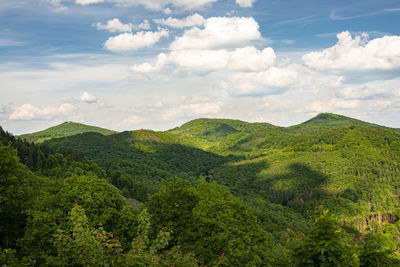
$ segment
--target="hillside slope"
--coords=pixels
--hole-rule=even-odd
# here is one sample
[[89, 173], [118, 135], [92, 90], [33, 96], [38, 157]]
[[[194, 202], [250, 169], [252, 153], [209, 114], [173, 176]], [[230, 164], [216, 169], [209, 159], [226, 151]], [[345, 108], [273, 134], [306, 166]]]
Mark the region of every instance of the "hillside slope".
[[331, 129], [348, 126], [364, 126], [381, 129], [385, 129], [400, 130], [371, 123], [348, 117], [341, 115], [330, 113], [321, 113], [317, 115], [317, 116], [297, 125], [292, 126], [285, 128], [290, 132], [297, 133], [297, 134], [301, 133], [310, 132], [318, 132]]
[[202, 176], [228, 186], [233, 193], [252, 206], [261, 224], [279, 239], [283, 238], [282, 231], [286, 226], [301, 232], [305, 229], [316, 206], [323, 205], [356, 229], [361, 230], [371, 225], [371, 221], [394, 220], [400, 217], [400, 145], [400, 134], [398, 130], [385, 127], [334, 114], [322, 114], [301, 124], [289, 127], [278, 127], [268, 124], [216, 119], [198, 119], [166, 132], [158, 132], [147, 130], [129, 131], [107, 136], [96, 133], [87, 133], [45, 141], [45, 144], [59, 151], [66, 149], [78, 150], [106, 170], [111, 182], [128, 196], [145, 202], [148, 193], [157, 192], [160, 179], [176, 176], [193, 181]]
[[28, 134], [24, 134], [19, 136], [20, 138], [24, 139], [29, 142], [41, 143], [48, 140], [55, 138], [65, 137], [88, 132], [92, 132], [99, 133], [103, 135], [110, 135], [118, 132], [115, 131], [93, 126], [91, 126], [79, 123], [69, 122], [65, 122], [61, 124], [41, 131]]
[[48, 140], [43, 144], [55, 150], [62, 151], [65, 149], [72, 149], [81, 152], [89, 159], [103, 167], [111, 178], [110, 182], [122, 190], [126, 192], [125, 196], [130, 196], [141, 201], [146, 199], [148, 193], [153, 193], [157, 191], [159, 182], [164, 178], [179, 177], [190, 180], [194, 180], [200, 176], [205, 176], [210, 169], [220, 166], [234, 158], [231, 157], [225, 157], [193, 147], [185, 145], [177, 137], [164, 132], [157, 132], [149, 130], [139, 130], [135, 131], [127, 131], [107, 136], [97, 133], [87, 133], [55, 139]]

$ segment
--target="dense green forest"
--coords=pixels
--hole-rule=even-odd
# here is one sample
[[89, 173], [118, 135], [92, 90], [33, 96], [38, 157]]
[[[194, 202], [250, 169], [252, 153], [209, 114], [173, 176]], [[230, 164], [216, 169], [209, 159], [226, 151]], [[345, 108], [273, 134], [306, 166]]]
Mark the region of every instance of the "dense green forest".
[[16, 137], [0, 128], [0, 202], [1, 266], [273, 266], [400, 266], [400, 131], [335, 114], [323, 113], [301, 124], [289, 127], [280, 127], [265, 123], [250, 123], [237, 120], [215, 119], [197, 119], [165, 132], [147, 130], [129, 131], [120, 133], [75, 123], [65, 123], [41, 132]]

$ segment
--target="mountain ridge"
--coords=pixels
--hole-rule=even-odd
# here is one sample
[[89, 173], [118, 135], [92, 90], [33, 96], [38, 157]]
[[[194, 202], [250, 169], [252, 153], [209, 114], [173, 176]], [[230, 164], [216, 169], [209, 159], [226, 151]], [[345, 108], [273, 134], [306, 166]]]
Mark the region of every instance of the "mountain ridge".
[[41, 131], [20, 135], [19, 137], [29, 142], [41, 143], [47, 140], [79, 134], [89, 132], [94, 132], [99, 133], [105, 135], [110, 135], [119, 132], [95, 126], [88, 125], [69, 121], [67, 121], [60, 124], [46, 129]]
[[[191, 120], [177, 127], [164, 131], [155, 131], [142, 129], [126, 131], [124, 132], [132, 132], [147, 131], [168, 133], [174, 136], [178, 136], [184, 138], [190, 143], [190, 139], [194, 137], [201, 138], [203, 143], [203, 147], [211, 146], [212, 143], [222, 140], [230, 135], [246, 133], [246, 134], [255, 133], [259, 134], [264, 131], [271, 131], [282, 134], [287, 133], [296, 134], [319, 131], [348, 126], [363, 126], [400, 131], [400, 129], [385, 126], [363, 121], [342, 115], [331, 113], [321, 113], [316, 116], [304, 122], [294, 125], [286, 127], [278, 126], [265, 122], [248, 122], [236, 119], [204, 118], [199, 118]], [[30, 142], [39, 143], [52, 139], [90, 132], [96, 132], [105, 135], [111, 135], [120, 132], [103, 128], [74, 122], [67, 121], [58, 125], [36, 132], [19, 135], [17, 136]]]

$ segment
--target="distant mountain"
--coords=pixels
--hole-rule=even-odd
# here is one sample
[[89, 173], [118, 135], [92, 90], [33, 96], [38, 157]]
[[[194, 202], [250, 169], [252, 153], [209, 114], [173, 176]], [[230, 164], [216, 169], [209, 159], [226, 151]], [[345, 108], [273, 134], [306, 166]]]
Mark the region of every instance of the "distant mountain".
[[45, 130], [33, 133], [21, 135], [19, 137], [26, 140], [30, 142], [41, 143], [47, 140], [79, 134], [88, 132], [92, 132], [99, 133], [103, 135], [110, 135], [118, 132], [106, 129], [98, 127], [86, 125], [85, 124], [70, 122], [65, 122], [61, 124], [50, 128]]
[[272, 128], [278, 128], [268, 123], [251, 123], [238, 120], [224, 119], [207, 119], [203, 118], [201, 119], [196, 119], [188, 122], [179, 127], [173, 129], [168, 132], [173, 133], [171, 134], [192, 137], [201, 137], [211, 141], [215, 141], [234, 133], [241, 132], [251, 132], [259, 129]]
[[320, 113], [315, 117], [307, 121], [297, 125], [287, 127], [287, 130], [291, 132], [298, 133], [321, 131], [342, 127], [349, 126], [365, 126], [382, 129], [391, 129], [391, 128], [371, 123], [366, 122], [352, 118], [341, 115], [330, 113]]
[[215, 168], [224, 164], [230, 159], [219, 155], [218, 155], [187, 145], [176, 137], [166, 132], [159, 132], [148, 130], [138, 130], [136, 131], [127, 131], [107, 136], [97, 133], [90, 132], [46, 141], [44, 145], [56, 151], [62, 151], [65, 149], [70, 149], [82, 152], [85, 156], [105, 169], [108, 173], [112, 183], [121, 190], [125, 188], [130, 191], [131, 196], [140, 201], [144, 201], [149, 193], [157, 192], [159, 181], [163, 178], [178, 177], [193, 180], [200, 176], [205, 176], [210, 168]]
[[143, 202], [147, 200], [147, 195], [158, 191], [160, 179], [176, 176], [193, 181], [201, 176], [229, 187], [231, 192], [252, 206], [261, 224], [279, 240], [284, 240], [283, 230], [289, 227], [298, 231], [304, 231], [316, 206], [323, 205], [358, 230], [364, 230], [374, 219], [376, 224], [391, 218], [400, 218], [400, 179], [400, 130], [386, 127], [331, 113], [322, 113], [306, 122], [288, 127], [280, 127], [265, 123], [250, 123], [238, 120], [220, 119], [197, 119], [165, 132], [157, 132], [149, 130], [128, 131], [107, 136], [91, 132], [49, 140], [43, 143], [57, 152], [70, 149], [81, 152], [87, 159], [93, 161], [106, 171], [109, 181], [123, 192], [124, 196], [133, 198]]
[[179, 127], [169, 130], [169, 133], [178, 137], [186, 144], [212, 152], [222, 154], [240, 154], [250, 152], [258, 154], [264, 149], [270, 149], [275, 147], [281, 147], [281, 143], [291, 137], [307, 134], [320, 133], [329, 130], [350, 126], [359, 126], [398, 131], [400, 129], [395, 129], [366, 122], [341, 115], [329, 113], [322, 113], [309, 120], [300, 124], [288, 127], [280, 127], [267, 123], [251, 123], [238, 120], [224, 119], [196, 119], [188, 122]]

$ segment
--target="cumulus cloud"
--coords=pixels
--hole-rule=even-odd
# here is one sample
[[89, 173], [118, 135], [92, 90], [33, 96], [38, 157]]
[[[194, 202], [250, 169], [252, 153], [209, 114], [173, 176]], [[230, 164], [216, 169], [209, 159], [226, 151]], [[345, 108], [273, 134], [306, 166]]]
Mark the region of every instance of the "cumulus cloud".
[[306, 106], [305, 109], [307, 111], [319, 113], [322, 112], [333, 111], [344, 109], [352, 109], [356, 108], [360, 105], [359, 104], [358, 100], [343, 100], [335, 98], [334, 98], [327, 101], [315, 101]]
[[131, 23], [125, 24], [122, 23], [118, 18], [114, 18], [114, 19], [107, 21], [106, 24], [100, 23], [101, 22], [93, 24], [98, 30], [106, 30], [113, 33], [116, 32], [128, 32], [132, 31], [133, 26]]
[[146, 20], [146, 19], [138, 25], [135, 25], [132, 27], [136, 30], [150, 30], [151, 28], [151, 26], [149, 20]]
[[171, 44], [170, 49], [175, 50], [204, 49], [216, 49], [240, 47], [251, 41], [260, 39], [261, 35], [258, 23], [251, 17], [211, 17], [206, 20], [204, 29], [202, 29], [195, 27], [184, 32], [183, 36], [179, 37]]
[[10, 120], [22, 120], [45, 119], [51, 119], [58, 116], [65, 115], [63, 116], [69, 115], [77, 109], [76, 107], [70, 104], [66, 103], [56, 107], [50, 106], [43, 108], [39, 108], [31, 104], [24, 104], [15, 108], [11, 115], [9, 117]]
[[374, 110], [378, 110], [380, 111], [390, 108], [393, 104], [394, 103], [390, 100], [377, 100], [372, 106]]
[[84, 5], [95, 4], [104, 2], [104, 0], [76, 0], [75, 3], [77, 4]]
[[62, 5], [62, 0], [44, 0], [45, 3], [47, 3], [55, 8], [56, 11], [65, 11], [69, 9], [66, 6]]
[[400, 68], [400, 36], [385, 36], [381, 38], [377, 38], [372, 40], [368, 40], [368, 34], [363, 34], [352, 38], [351, 34], [347, 31], [337, 34], [338, 41], [335, 46], [331, 47], [319, 52], [312, 52], [304, 55], [302, 58], [306, 65], [319, 70], [328, 70], [332, 69], [339, 70], [350, 70], [367, 69], [372, 70], [381, 69], [385, 70], [389, 69]]
[[236, 0], [236, 3], [241, 7], [252, 7], [254, 2], [257, 0]]
[[204, 101], [181, 104], [174, 108], [166, 111], [163, 115], [163, 118], [167, 120], [179, 117], [205, 116], [209, 116], [217, 114], [222, 110], [225, 104], [221, 101], [211, 101], [209, 102], [205, 100]]
[[219, 0], [76, 0], [75, 3], [83, 5], [94, 4], [105, 2], [109, 2], [121, 6], [134, 6], [141, 5], [148, 9], [157, 10], [170, 9], [166, 6], [171, 6], [180, 9], [188, 10], [195, 9], [208, 5]]
[[138, 72], [148, 72], [159, 71], [168, 65], [173, 65], [182, 70], [190, 72], [204, 72], [216, 70], [230, 70], [253, 71], [260, 71], [272, 67], [275, 62], [276, 56], [273, 49], [268, 47], [261, 51], [254, 47], [248, 46], [230, 51], [225, 49], [215, 50], [183, 50], [173, 51], [167, 55], [163, 53], [158, 56], [157, 61], [154, 66], [148, 63], [139, 64], [132, 67], [132, 70]]
[[241, 72], [229, 77], [228, 81], [230, 86], [233, 93], [238, 94], [263, 93], [275, 93], [276, 89], [280, 89], [279, 92], [289, 89], [289, 87], [295, 85], [298, 81], [298, 73], [288, 68], [272, 67], [264, 71], [254, 72]]
[[114, 37], [111, 37], [105, 42], [104, 47], [109, 50], [115, 52], [123, 52], [137, 50], [152, 46], [156, 43], [163, 37], [169, 37], [169, 32], [164, 29], [158, 29], [160, 30], [155, 32], [147, 31], [148, 32], [142, 31], [138, 32], [134, 34], [130, 33], [125, 33], [118, 35]]
[[170, 17], [166, 19], [154, 19], [153, 21], [158, 24], [175, 28], [180, 28], [198, 26], [203, 25], [206, 21], [206, 19], [197, 13], [194, 14], [183, 19], [179, 19]]
[[337, 96], [340, 97], [350, 99], [368, 99], [382, 97], [391, 97], [395, 96], [397, 90], [400, 92], [400, 78], [393, 78], [395, 79], [381, 80], [377, 80], [359, 84], [354, 84], [343, 86], [337, 91]]
[[122, 124], [124, 125], [128, 125], [137, 124], [145, 121], [145, 119], [144, 118], [137, 115], [133, 115], [123, 120]]
[[95, 103], [97, 102], [97, 98], [93, 95], [89, 93], [85, 92], [81, 95], [80, 100], [81, 101], [87, 103]]

